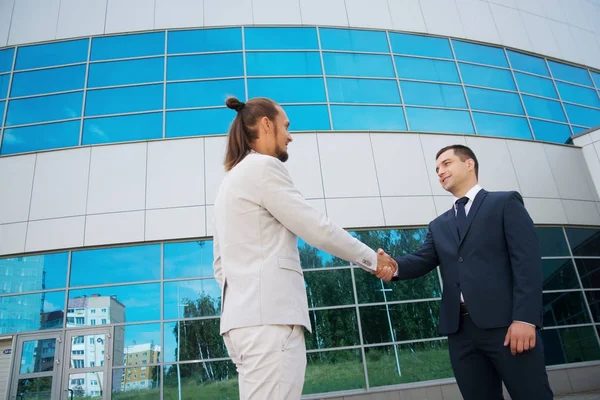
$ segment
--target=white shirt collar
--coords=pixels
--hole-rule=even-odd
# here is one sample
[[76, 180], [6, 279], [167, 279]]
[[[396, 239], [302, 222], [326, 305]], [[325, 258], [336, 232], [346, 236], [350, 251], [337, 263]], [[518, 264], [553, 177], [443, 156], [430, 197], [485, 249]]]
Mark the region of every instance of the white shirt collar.
[[[465, 196], [469, 198], [469, 203], [473, 202], [476, 196], [482, 188], [479, 184], [477, 184], [471, 188], [466, 194]], [[453, 197], [453, 207], [456, 208], [456, 201], [460, 198], [453, 196]]]

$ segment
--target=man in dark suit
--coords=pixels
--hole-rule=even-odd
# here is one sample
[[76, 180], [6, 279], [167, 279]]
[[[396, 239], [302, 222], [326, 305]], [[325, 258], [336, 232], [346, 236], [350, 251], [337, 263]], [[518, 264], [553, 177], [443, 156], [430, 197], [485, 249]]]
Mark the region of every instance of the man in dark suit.
[[478, 185], [478, 161], [471, 149], [461, 145], [453, 145], [440, 150], [436, 156], [437, 172], [441, 186], [454, 196], [455, 206], [431, 222], [425, 241], [417, 252], [396, 259], [399, 266], [394, 280], [420, 277], [440, 266], [443, 284], [440, 318], [440, 334], [448, 336], [450, 359], [459, 388], [465, 400], [491, 400], [502, 399], [502, 382], [504, 382], [513, 400], [545, 400], [553, 397], [546, 374], [543, 349], [537, 329], [541, 328], [542, 298], [542, 279], [541, 258], [532, 220], [524, 207], [522, 196], [516, 192], [487, 192]]

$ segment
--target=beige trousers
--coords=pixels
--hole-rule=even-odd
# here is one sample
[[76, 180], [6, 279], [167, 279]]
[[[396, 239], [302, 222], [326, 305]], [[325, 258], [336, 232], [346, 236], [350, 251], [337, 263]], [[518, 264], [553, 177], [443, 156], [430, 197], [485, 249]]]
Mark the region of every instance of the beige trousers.
[[301, 398], [307, 361], [303, 327], [287, 325], [264, 325], [251, 327], [234, 329], [224, 334], [223, 338], [229, 354], [237, 368], [239, 383], [240, 400], [296, 400]]

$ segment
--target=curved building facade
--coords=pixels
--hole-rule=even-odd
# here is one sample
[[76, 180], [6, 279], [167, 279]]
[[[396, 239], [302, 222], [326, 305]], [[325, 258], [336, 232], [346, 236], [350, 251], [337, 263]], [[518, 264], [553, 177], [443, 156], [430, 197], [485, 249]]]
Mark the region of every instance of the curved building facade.
[[[551, 384], [556, 394], [598, 389], [600, 369], [600, 24], [599, 0], [369, 0], [84, 0], [4, 0], [0, 2], [0, 354], [0, 397], [54, 399], [147, 399], [237, 398], [237, 375], [219, 334], [220, 290], [212, 274], [212, 209], [223, 172], [225, 134], [235, 114], [223, 105], [230, 94], [243, 100], [263, 95], [280, 102], [291, 120], [290, 175], [308, 201], [369, 245], [399, 255], [418, 249], [430, 221], [451, 207], [453, 199], [438, 185], [434, 156], [441, 147], [457, 143], [469, 145], [480, 159], [480, 183], [486, 190], [519, 190], [536, 227], [543, 258], [544, 279], [543, 340]], [[437, 318], [443, 284], [438, 270], [416, 280], [389, 284], [298, 240], [314, 333], [307, 335], [308, 363], [304, 393], [307, 398], [371, 398], [376, 392], [405, 393], [416, 398], [460, 399], [447, 355], [447, 338], [439, 335]]]

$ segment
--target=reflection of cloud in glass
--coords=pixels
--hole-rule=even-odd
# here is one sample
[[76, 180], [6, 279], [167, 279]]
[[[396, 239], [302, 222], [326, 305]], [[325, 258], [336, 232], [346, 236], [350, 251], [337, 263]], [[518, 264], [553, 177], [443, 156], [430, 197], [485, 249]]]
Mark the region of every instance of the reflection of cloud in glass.
[[86, 126], [87, 130], [88, 130], [95, 135], [96, 135], [96, 139], [97, 138], [107, 139], [108, 137], [102, 129], [101, 129], [94, 123], [89, 120], [87, 120]]
[[198, 277], [202, 276], [209, 277], [214, 275], [212, 264], [214, 259], [213, 252], [213, 243], [210, 239], [203, 241], [198, 241], [175, 243], [169, 243], [164, 245], [164, 277], [167, 279], [189, 277]]
[[215, 279], [204, 279], [200, 280], [179, 282], [165, 282], [164, 287], [164, 319], [170, 319], [190, 317], [199, 315], [190, 315], [183, 306], [190, 304], [195, 308], [199, 300], [207, 300], [207, 296], [210, 296], [212, 306], [202, 308], [197, 312], [203, 316], [210, 316], [215, 315], [220, 305], [220, 287]]
[[130, 325], [125, 327], [125, 346], [130, 345], [137, 344], [152, 343], [155, 345], [160, 346], [161, 342], [160, 337], [160, 326], [159, 322], [154, 324]]
[[12, 132], [12, 130], [6, 130], [4, 135], [4, 139], [3, 140], [5, 144], [21, 144], [25, 143], [24, 140], [17, 138]]

